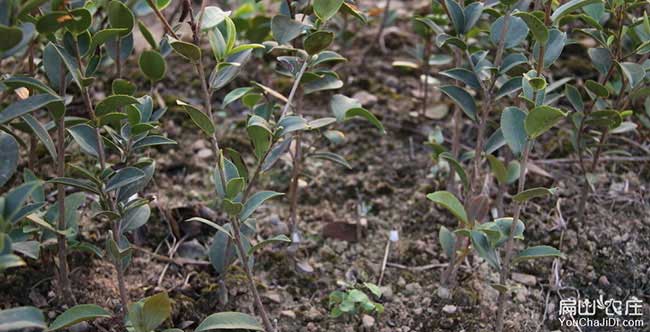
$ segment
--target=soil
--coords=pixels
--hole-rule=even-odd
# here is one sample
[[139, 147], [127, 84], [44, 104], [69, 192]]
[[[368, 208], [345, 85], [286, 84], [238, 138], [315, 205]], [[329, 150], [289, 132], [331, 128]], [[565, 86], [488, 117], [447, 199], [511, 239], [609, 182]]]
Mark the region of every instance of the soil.
[[[332, 146], [318, 136], [308, 138], [317, 150], [326, 148], [345, 156], [353, 168], [349, 171], [327, 161], [308, 161], [299, 199], [299, 219], [303, 240], [296, 252], [289, 252], [285, 246], [266, 247], [256, 258], [254, 272], [263, 300], [281, 331], [356, 331], [360, 321], [328, 318], [327, 298], [344, 282], [377, 282], [390, 229], [399, 231], [400, 239], [392, 248], [382, 284], [386, 296], [378, 300], [387, 309], [367, 331], [491, 331], [498, 292], [489, 285], [498, 281], [498, 273], [476, 256], [470, 256], [459, 270], [459, 284], [449, 300], [437, 296], [446, 259], [438, 243], [439, 226], [456, 227], [455, 218], [426, 199], [425, 194], [446, 188], [448, 170], [433, 163], [430, 150], [423, 144], [437, 127], [441, 129], [445, 138], [451, 137], [452, 125], [451, 113], [436, 121], [420, 113], [420, 86], [417, 75], [391, 67], [392, 60], [408, 58], [407, 50], [416, 37], [410, 35], [408, 19], [399, 19], [400, 33], [387, 30], [385, 52], [378, 45], [362, 55], [363, 46], [373, 42], [375, 29], [358, 27], [359, 34], [338, 51], [351, 60], [338, 68], [345, 84], [344, 95], [365, 94], [369, 109], [380, 118], [388, 130], [384, 136], [364, 121], [349, 121], [339, 127], [346, 135], [344, 145]], [[650, 326], [650, 215], [648, 208], [650, 171], [646, 162], [602, 162], [587, 208], [587, 217], [580, 222], [574, 218], [582, 181], [578, 167], [565, 159], [573, 157], [560, 141], [568, 139], [568, 131], [559, 130], [560, 140], [544, 137], [534, 146], [528, 186], [558, 186], [555, 197], [528, 202], [522, 215], [526, 225], [526, 243], [561, 246], [565, 256], [558, 271], [553, 271], [552, 260], [545, 259], [518, 265], [506, 323], [509, 331], [562, 331], [557, 317], [559, 296], [603, 297], [624, 300], [634, 295], [645, 302], [645, 327]], [[147, 192], [155, 195], [152, 218], [134, 240], [142, 250], [137, 250], [125, 276], [130, 299], [137, 299], [166, 290], [173, 300], [173, 317], [165, 325], [190, 329], [210, 314], [223, 311], [255, 312], [253, 302], [245, 284], [245, 275], [237, 265], [231, 267], [222, 284], [210, 264], [172, 264], [150, 253], [167, 257], [173, 241], [167, 223], [169, 217], [181, 226], [184, 243], [174, 257], [208, 261], [205, 252], [214, 232], [209, 227], [184, 222], [188, 217], [203, 216], [222, 223], [226, 219], [214, 206], [215, 196], [210, 176], [215, 158], [205, 151], [208, 144], [180, 110], [173, 108], [173, 100], [181, 97], [198, 103], [200, 88], [191, 68], [178, 57], [170, 57], [169, 74], [155, 89], [171, 107], [164, 119], [164, 130], [179, 145], [147, 152], [157, 161], [157, 177]], [[35, 305], [52, 317], [66, 309], [55, 296], [52, 259], [48, 255], [41, 261], [0, 277], [0, 307]], [[78, 303], [94, 303], [119, 311], [119, 302], [113, 266], [87, 253], [74, 253], [71, 260], [74, 294]], [[287, 197], [270, 201], [256, 213], [259, 239], [284, 232], [289, 215]], [[220, 112], [220, 145], [250, 152], [242, 127], [246, 113], [236, 107]], [[247, 65], [245, 72], [230, 87], [245, 86], [252, 78], [283, 92], [291, 82], [278, 80], [260, 58]], [[286, 193], [291, 163], [283, 158], [275, 169], [262, 177], [259, 187]], [[369, 207], [361, 241], [343, 241], [322, 235], [324, 226], [333, 223], [334, 234], [357, 231], [353, 225], [359, 218], [357, 206], [362, 202]], [[102, 235], [108, 226], [92, 220], [86, 211], [81, 221], [82, 239], [102, 247]], [[303, 113], [310, 116], [328, 115], [328, 94], [304, 100]], [[462, 123], [464, 149], [472, 150], [477, 130], [468, 120]], [[116, 320], [103, 319], [86, 326], [91, 331], [118, 331]], [[639, 144], [624, 146], [633, 156], [645, 153], [638, 146], [649, 146], [634, 132], [622, 136]], [[420, 2], [398, 3], [397, 12], [422, 8]], [[432, 106], [445, 104], [433, 88], [429, 95]], [[512, 212], [512, 186], [505, 195], [506, 213]], [[567, 223], [561, 244], [561, 230], [554, 227], [560, 218]], [[562, 290], [553, 289], [558, 276]], [[563, 54], [562, 61], [569, 61], [571, 54]], [[304, 271], [307, 262], [314, 271]], [[622, 328], [606, 331], [629, 331]]]

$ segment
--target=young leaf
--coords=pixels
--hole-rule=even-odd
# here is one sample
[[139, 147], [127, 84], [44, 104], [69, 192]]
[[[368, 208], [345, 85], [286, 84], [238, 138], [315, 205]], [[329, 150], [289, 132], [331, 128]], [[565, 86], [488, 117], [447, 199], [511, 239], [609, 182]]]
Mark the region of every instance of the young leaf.
[[218, 7], [212, 6], [207, 6], [202, 14], [204, 15], [201, 22], [201, 30], [205, 31], [214, 28], [226, 19], [231, 13], [230, 11], [224, 11]]
[[514, 15], [524, 20], [528, 27], [532, 32], [533, 36], [537, 42], [544, 44], [547, 42], [549, 35], [548, 30], [542, 21], [536, 16], [528, 12], [519, 12]]
[[439, 233], [439, 242], [443, 250], [448, 258], [451, 259], [453, 256], [455, 248], [456, 238], [455, 234], [448, 230], [445, 226], [441, 226]]
[[344, 1], [342, 0], [313, 0], [313, 9], [315, 13], [322, 22], [325, 22], [335, 15], [339, 10]]
[[462, 82], [472, 88], [477, 89], [481, 89], [480, 83], [475, 73], [471, 71], [464, 68], [454, 68], [444, 71], [440, 72], [440, 74]]
[[556, 23], [561, 17], [588, 5], [601, 2], [601, 0], [572, 0], [567, 2], [560, 6], [555, 10], [551, 16], [551, 20]]
[[429, 200], [441, 205], [444, 207], [463, 223], [468, 223], [467, 214], [465, 209], [458, 199], [451, 193], [447, 191], [436, 191], [438, 192], [431, 193], [426, 196]]
[[451, 85], [441, 86], [440, 89], [441, 91], [452, 99], [463, 111], [471, 120], [476, 120], [477, 107], [474, 98], [465, 90], [456, 86]]
[[275, 40], [280, 44], [287, 44], [294, 39], [300, 35], [305, 30], [306, 26], [299, 22], [290, 18], [290, 17], [282, 15], [277, 15], [272, 18], [271, 23], [271, 28], [272, 34]]
[[15, 172], [17, 168], [19, 155], [19, 147], [17, 142], [13, 136], [3, 131], [0, 131], [0, 187], [4, 186], [5, 183], [12, 177]]
[[214, 135], [216, 129], [211, 119], [204, 113], [195, 107], [180, 100], [177, 100], [177, 104], [183, 107], [188, 114], [189, 114], [191, 119], [206, 135], [210, 136]]
[[567, 98], [573, 107], [575, 111], [582, 112], [584, 109], [584, 103], [582, 97], [580, 93], [576, 87], [570, 84], [566, 84], [564, 93]]
[[97, 103], [96, 108], [96, 115], [101, 116], [113, 112], [117, 111], [121, 107], [140, 103], [137, 99], [129, 95], [111, 95]]
[[54, 331], [69, 327], [80, 322], [91, 320], [98, 318], [108, 318], [112, 316], [111, 313], [99, 306], [92, 304], [79, 304], [65, 311], [54, 320], [46, 330], [47, 331]]
[[118, 0], [112, 0], [108, 5], [108, 9], [107, 13], [109, 22], [112, 28], [119, 29], [125, 29], [126, 31], [121, 34], [123, 36], [131, 32], [134, 26], [134, 18], [133, 14], [129, 8], [125, 4]]
[[586, 88], [597, 96], [602, 98], [606, 98], [609, 97], [609, 92], [606, 87], [592, 80], [587, 80], [585, 84]]
[[194, 332], [224, 329], [231, 330], [233, 329], [242, 330], [265, 331], [260, 323], [252, 316], [237, 312], [220, 312], [211, 315], [201, 322]]
[[144, 177], [145, 173], [141, 169], [134, 167], [125, 167], [116, 172], [106, 183], [105, 192], [109, 192], [118, 189], [134, 182]]
[[479, 256], [487, 261], [492, 268], [499, 269], [500, 267], [500, 260], [498, 255], [495, 250], [490, 244], [490, 242], [486, 234], [480, 231], [472, 230], [470, 233], [470, 237], [474, 248], [478, 252]]
[[[38, 329], [44, 329], [48, 326], [46, 325], [43, 313], [37, 308], [29, 306], [23, 306], [25, 307], [20, 307], [3, 310], [0, 311], [0, 331], [8, 331]], [[7, 263], [0, 260], [0, 268], [3, 263]], [[10, 256], [8, 255], [2, 255], [1, 257]]]
[[526, 132], [530, 138], [535, 139], [554, 126], [564, 118], [567, 115], [559, 109], [545, 105], [535, 107], [526, 117], [525, 122], [525, 128]]
[[56, 103], [61, 103], [62, 99], [58, 96], [45, 93], [46, 94], [38, 94], [15, 102], [11, 104], [0, 113], [0, 124], [6, 123], [16, 118], [29, 113]]
[[514, 154], [520, 154], [522, 151], [527, 138], [525, 126], [526, 113], [515, 107], [508, 107], [501, 113], [501, 129], [506, 142]]
[[277, 192], [269, 191], [261, 191], [252, 195], [246, 202], [239, 216], [240, 220], [243, 221], [247, 220], [253, 213], [257, 208], [267, 200], [274, 197], [283, 195], [285, 194]]
[[464, 33], [465, 27], [465, 19], [464, 12], [461, 6], [454, 0], [445, 0], [445, 5], [448, 11], [449, 11], [449, 15], [456, 33], [460, 34]]
[[557, 189], [555, 188], [550, 189], [542, 187], [538, 187], [536, 188], [528, 189], [521, 192], [514, 196], [513, 200], [517, 202], [522, 202], [527, 201], [531, 199], [539, 197], [543, 197], [547, 195], [553, 195]]
[[550, 246], [542, 245], [540, 246], [536, 246], [527, 248], [519, 252], [515, 258], [513, 259], [513, 263], [518, 263], [526, 260], [539, 258], [550, 257], [563, 257], [562, 252], [557, 249]]
[[144, 304], [142, 310], [142, 315], [144, 322], [145, 331], [152, 331], [162, 324], [171, 314], [171, 302], [166, 292], [162, 292], [152, 296], [144, 300]]
[[645, 75], [645, 70], [643, 66], [639, 64], [631, 62], [623, 62], [618, 64], [620, 69], [627, 81], [630, 88], [635, 88], [639, 83], [643, 82]]
[[310, 54], [316, 54], [327, 48], [331, 44], [334, 39], [334, 32], [319, 30], [308, 35], [305, 39], [303, 44], [306, 51]]
[[506, 18], [506, 16], [501, 16], [490, 26], [490, 39], [494, 45], [499, 45], [500, 39], [505, 38], [504, 47], [507, 49], [517, 46], [526, 39], [529, 31], [528, 27], [522, 19], [516, 16], [508, 16], [508, 25], [504, 37], [502, 37], [502, 34]]
[[169, 42], [173, 49], [179, 54], [185, 58], [191, 61], [198, 61], [201, 57], [201, 49], [195, 45], [191, 43], [186, 42], [170, 37]]
[[257, 250], [263, 247], [274, 243], [278, 243], [282, 242], [287, 243], [291, 243], [292, 241], [286, 235], [280, 234], [282, 235], [277, 235], [271, 238], [261, 241], [254, 246], [248, 249], [247, 255], [249, 255], [249, 256]]
[[164, 59], [160, 53], [156, 51], [152, 50], [147, 50], [142, 52], [139, 59], [139, 66], [142, 72], [152, 81], [158, 81], [165, 77], [166, 70], [166, 63]]

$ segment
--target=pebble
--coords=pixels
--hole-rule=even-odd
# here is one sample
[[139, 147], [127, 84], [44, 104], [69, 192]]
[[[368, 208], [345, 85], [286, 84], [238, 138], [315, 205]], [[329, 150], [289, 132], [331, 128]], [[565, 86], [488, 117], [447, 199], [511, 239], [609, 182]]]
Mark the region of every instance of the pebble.
[[205, 148], [201, 149], [197, 152], [197, 157], [201, 159], [205, 159], [210, 158], [213, 154], [212, 150]]
[[527, 274], [522, 273], [518, 273], [514, 272], [516, 273], [512, 273], [512, 279], [517, 282], [528, 286], [533, 286], [535, 285], [537, 281], [535, 276]]
[[445, 305], [442, 309], [442, 311], [448, 314], [452, 314], [456, 312], [457, 311], [457, 307], [453, 305]]
[[397, 283], [399, 285], [397, 286], [404, 287], [406, 284], [406, 282], [404, 278], [400, 276]]
[[286, 317], [293, 319], [297, 318], [296, 317], [296, 315], [294, 311], [290, 310], [285, 310], [280, 312], [280, 315]]
[[414, 295], [419, 293], [420, 292], [422, 288], [420, 284], [418, 283], [410, 283], [405, 286], [405, 294], [408, 295]]
[[451, 299], [452, 297], [451, 293], [448, 288], [444, 287], [439, 287], [437, 291], [437, 295], [442, 299]]
[[321, 314], [319, 310], [313, 307], [312, 306], [309, 310], [303, 313], [304, 317], [308, 320], [313, 321], [320, 319], [322, 315]]
[[364, 314], [362, 317], [362, 324], [365, 328], [369, 328], [375, 325], [375, 318], [371, 316], [367, 315]]
[[598, 281], [601, 286], [605, 287], [609, 287], [610, 285], [608, 278], [604, 275], [600, 277]]
[[379, 287], [382, 292], [382, 299], [384, 299], [386, 301], [391, 301], [394, 297], [394, 295], [392, 287], [390, 285]]

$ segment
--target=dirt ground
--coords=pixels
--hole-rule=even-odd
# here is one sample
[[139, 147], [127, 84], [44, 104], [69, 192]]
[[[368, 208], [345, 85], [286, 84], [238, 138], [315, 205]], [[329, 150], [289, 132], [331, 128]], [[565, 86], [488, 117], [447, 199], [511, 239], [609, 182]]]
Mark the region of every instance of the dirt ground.
[[[385, 294], [381, 301], [386, 310], [368, 331], [491, 331], [498, 292], [489, 285], [499, 279], [497, 273], [478, 257], [469, 257], [459, 271], [459, 285], [450, 300], [436, 296], [446, 259], [437, 241], [439, 226], [456, 227], [452, 216], [426, 199], [426, 194], [446, 187], [447, 170], [436, 166], [423, 142], [438, 127], [449, 138], [452, 130], [451, 113], [437, 120], [420, 113], [418, 76], [392, 67], [391, 61], [408, 57], [407, 50], [413, 40], [407, 20], [399, 19], [400, 33], [389, 29], [385, 35], [386, 51], [377, 46], [363, 55], [359, 51], [374, 39], [374, 29], [360, 27], [359, 35], [337, 51], [352, 60], [338, 67], [345, 83], [342, 93], [359, 97], [385, 124], [388, 133], [382, 136], [365, 121], [349, 121], [340, 128], [347, 134], [344, 146], [327, 147], [347, 157], [354, 169], [346, 170], [328, 162], [308, 161], [305, 182], [301, 189], [299, 219], [304, 241], [295, 253], [288, 253], [284, 246], [265, 248], [256, 259], [254, 271], [264, 301], [282, 331], [355, 331], [359, 322], [329, 319], [326, 296], [342, 282], [363, 281], [377, 282], [389, 230], [399, 230], [400, 240], [392, 249], [382, 285]], [[554, 186], [560, 188], [554, 198], [528, 202], [522, 215], [525, 222], [527, 243], [560, 246], [561, 231], [554, 228], [560, 217], [568, 224], [560, 247], [566, 255], [557, 274], [563, 287], [559, 294], [592, 298], [602, 296], [624, 300], [634, 295], [645, 302], [645, 327], [650, 325], [650, 215], [648, 211], [650, 171], [646, 162], [603, 162], [596, 175], [598, 180], [590, 197], [585, 222], [574, 220], [581, 185], [579, 171], [561, 142], [568, 139], [568, 133], [559, 130], [560, 143], [542, 138], [533, 150], [529, 186]], [[191, 216], [206, 216], [221, 222], [226, 218], [214, 210], [210, 172], [214, 158], [196, 129], [192, 128], [186, 115], [172, 107], [164, 119], [164, 131], [179, 142], [177, 146], [148, 151], [157, 162], [156, 182], [145, 192], [155, 194], [152, 218], [134, 241], [140, 248], [126, 274], [129, 295], [133, 300], [165, 290], [174, 301], [170, 326], [191, 329], [209, 314], [221, 311], [254, 312], [253, 301], [246, 288], [244, 272], [234, 265], [221, 284], [211, 265], [170, 263], [168, 257], [171, 238], [166, 221], [169, 217], [179, 224], [185, 237], [173, 259], [187, 258], [203, 262], [214, 230], [184, 221]], [[510, 331], [561, 331], [558, 317], [558, 292], [550, 290], [554, 276], [551, 259], [518, 265], [506, 323]], [[3, 306], [36, 305], [52, 317], [64, 310], [56, 298], [51, 260], [46, 259], [0, 277], [0, 302]], [[74, 293], [79, 303], [94, 303], [111, 308], [119, 307], [113, 266], [87, 254], [75, 253], [71, 260]], [[191, 69], [174, 56], [166, 79], [157, 85], [158, 94], [171, 106], [175, 98], [198, 97], [200, 89]], [[289, 215], [287, 198], [272, 200], [256, 213], [260, 239], [283, 232]], [[223, 145], [250, 152], [243, 135], [244, 111], [235, 107], [221, 112], [218, 132]], [[275, 81], [261, 58], [247, 65], [244, 74], [230, 86], [244, 86], [253, 77], [283, 92], [289, 82]], [[338, 223], [355, 223], [359, 218], [356, 207], [362, 202], [370, 207], [362, 241], [344, 241], [325, 236], [324, 227], [333, 222], [334, 233], [355, 232], [355, 227]], [[264, 176], [259, 187], [286, 192], [290, 165], [284, 158], [279, 166]], [[92, 220], [85, 212], [81, 225], [83, 239], [102, 247], [101, 235], [108, 226]], [[305, 100], [303, 113], [310, 116], [328, 114], [328, 94]], [[642, 155], [649, 145], [634, 132], [623, 138], [637, 143], [623, 145], [632, 155]], [[118, 331], [114, 320], [98, 320], [85, 327], [88, 331]], [[476, 130], [468, 120], [463, 123], [463, 144], [468, 150], [474, 145]], [[398, 14], [422, 7], [419, 2], [398, 3]], [[439, 93], [431, 89], [432, 106], [443, 105]], [[315, 136], [314, 148], [325, 148], [329, 143]], [[563, 54], [561, 61], [570, 61], [580, 54]], [[510, 194], [506, 194], [506, 209], [510, 208]]]

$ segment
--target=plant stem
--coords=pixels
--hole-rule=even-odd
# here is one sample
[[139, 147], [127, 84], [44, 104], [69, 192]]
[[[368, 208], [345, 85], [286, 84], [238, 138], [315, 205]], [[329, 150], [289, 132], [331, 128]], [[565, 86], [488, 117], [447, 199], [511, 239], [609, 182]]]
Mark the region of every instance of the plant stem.
[[[506, 242], [505, 253], [505, 258], [500, 271], [500, 285], [506, 285], [511, 269], [510, 263], [512, 258], [514, 239], [514, 235], [517, 223], [519, 219], [524, 202], [516, 202], [513, 220], [509, 232], [508, 242]], [[523, 192], [525, 187], [527, 162], [528, 162], [532, 142], [528, 139], [524, 146], [520, 170], [517, 194]], [[505, 306], [507, 298], [507, 292], [503, 291], [499, 293], [496, 323], [496, 332], [503, 332], [503, 321], [505, 310]]]
[[[87, 87], [81, 87], [82, 99], [94, 125], [99, 153], [98, 159], [100, 164], [100, 168], [103, 172], [107, 168], [103, 140], [98, 124], [99, 124], [95, 111], [93, 107], [89, 92]], [[114, 262], [114, 266], [116, 270], [119, 294], [122, 307], [121, 314], [123, 319], [128, 311], [129, 299], [124, 278], [124, 270], [119, 262]], [[120, 229], [120, 222], [119, 221], [113, 221], [113, 238], [115, 242], [119, 244], [121, 230]], [[77, 41], [74, 44], [75, 57], [80, 71], [84, 72]], [[108, 204], [111, 211], [117, 212], [118, 211], [113, 200], [110, 195], [106, 195], [105, 200]]]
[[[67, 260], [67, 239], [65, 235], [57, 234], [58, 257], [59, 263], [59, 274], [63, 301], [69, 304], [74, 302], [69, 275], [69, 268]], [[65, 177], [65, 117], [61, 115], [57, 121], [57, 159], [56, 163], [57, 169], [57, 177]], [[66, 228], [65, 209], [65, 197], [66, 199], [65, 186], [60, 183], [57, 186], [57, 196], [58, 212], [57, 229], [63, 232]], [[59, 92], [62, 97], [65, 97], [65, 70], [61, 68], [59, 78]]]
[[425, 38], [424, 44], [423, 57], [424, 58], [423, 71], [424, 78], [423, 85], [423, 90], [422, 111], [423, 116], [426, 111], [428, 100], [428, 93], [429, 87], [428, 83], [429, 73], [429, 54], [430, 42], [429, 38]]

